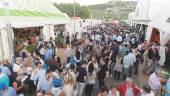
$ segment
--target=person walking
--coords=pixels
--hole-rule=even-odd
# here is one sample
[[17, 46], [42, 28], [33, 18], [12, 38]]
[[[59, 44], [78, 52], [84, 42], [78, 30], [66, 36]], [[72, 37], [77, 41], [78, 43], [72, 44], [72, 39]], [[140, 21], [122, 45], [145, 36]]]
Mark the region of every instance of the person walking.
[[138, 89], [137, 85], [134, 84], [132, 79], [130, 78], [126, 78], [126, 81], [121, 83], [119, 87], [120, 96], [138, 96], [140, 92], [139, 87]]
[[68, 73], [68, 75], [67, 73], [64, 77], [64, 81], [63, 79], [64, 82], [63, 87], [61, 91], [61, 96], [74, 96], [74, 79], [72, 75]]
[[71, 49], [69, 44], [68, 43], [65, 53], [67, 59], [67, 63], [69, 63], [71, 58], [72, 53], [72, 49]]
[[99, 86], [100, 90], [104, 85], [105, 87], [105, 81], [108, 77], [109, 79], [109, 72], [107, 64], [106, 65], [103, 59], [101, 59], [100, 62], [102, 66], [101, 67], [99, 72], [98, 73]]
[[133, 55], [131, 48], [128, 53], [127, 51], [127, 55], [124, 56], [123, 65], [124, 70], [123, 68], [124, 80], [127, 76], [128, 74], [130, 78], [131, 77], [132, 69], [132, 67], [134, 63], [136, 60], [136, 58], [134, 54]]
[[52, 87], [52, 81], [53, 83], [52, 74], [51, 70], [47, 69], [49, 70], [46, 70], [46, 74], [45, 74], [44, 78], [40, 79], [38, 82], [37, 86], [37, 90], [41, 90], [39, 89], [45, 90], [45, 93], [48, 93]]
[[96, 74], [93, 63], [90, 62], [87, 66], [86, 68], [87, 72], [87, 84], [85, 89], [86, 93], [86, 96], [91, 96], [92, 95], [93, 87], [94, 86], [96, 82], [95, 83]]
[[86, 69], [86, 65], [85, 61], [82, 65], [81, 63], [81, 66], [77, 66], [77, 73], [78, 75], [76, 79], [76, 93], [75, 91], [74, 96], [82, 96], [85, 85], [85, 83], [87, 79], [87, 73]]
[[114, 70], [115, 74], [114, 72], [115, 76], [115, 79], [119, 80], [123, 69], [123, 66], [121, 60], [122, 62], [122, 59], [119, 53], [116, 58], [116, 63], [113, 70]]

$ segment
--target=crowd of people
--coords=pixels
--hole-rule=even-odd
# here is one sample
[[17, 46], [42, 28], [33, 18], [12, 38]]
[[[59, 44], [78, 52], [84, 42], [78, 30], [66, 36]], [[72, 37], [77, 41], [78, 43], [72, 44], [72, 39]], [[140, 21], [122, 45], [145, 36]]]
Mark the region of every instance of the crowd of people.
[[[20, 57], [17, 57], [14, 64], [10, 64], [6, 58], [2, 59], [0, 63], [0, 96], [27, 96], [29, 93], [32, 96], [161, 96], [164, 92], [164, 96], [170, 96], [170, 79], [162, 77], [163, 71], [159, 66], [158, 62], [160, 57], [158, 53], [159, 49], [159, 42], [149, 43], [143, 39], [144, 34], [137, 31], [135, 28], [128, 26], [108, 24], [101, 24], [93, 27], [87, 28], [83, 33], [82, 37], [80, 39], [78, 32], [71, 37], [68, 32], [65, 39], [67, 46], [62, 56], [60, 56], [58, 47], [56, 45], [55, 41], [51, 38], [48, 42], [43, 40], [39, 41], [36, 50], [32, 53], [25, 49], [20, 52]], [[140, 64], [143, 64], [149, 71], [150, 76], [147, 82], [141, 86], [135, 83], [132, 78], [132, 75], [138, 75], [139, 69]], [[114, 79], [114, 82], [109, 82], [110, 87], [106, 85], [108, 79]], [[95, 89], [97, 85], [97, 94], [95, 93], [96, 89]], [[63, 59], [65, 62], [64, 64]]]
[[36, 43], [37, 39], [38, 41], [40, 37], [41, 36], [40, 31], [41, 28], [36, 28], [38, 27], [33, 28], [31, 27], [29, 28], [13, 28], [15, 38], [14, 39], [14, 46], [17, 48], [21, 48], [25, 46], [31, 45]]

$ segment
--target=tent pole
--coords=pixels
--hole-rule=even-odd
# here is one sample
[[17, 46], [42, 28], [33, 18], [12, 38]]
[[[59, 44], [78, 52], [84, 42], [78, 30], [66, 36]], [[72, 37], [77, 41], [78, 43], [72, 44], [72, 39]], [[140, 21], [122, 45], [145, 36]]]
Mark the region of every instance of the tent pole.
[[149, 0], [148, 1], [147, 12], [146, 23], [146, 25], [149, 19], [149, 10], [150, 4]]
[[14, 45], [13, 47], [14, 40], [14, 36], [12, 30], [11, 24], [10, 21], [10, 17], [9, 4], [4, 2], [5, 13], [6, 21], [6, 28], [8, 41], [9, 47], [8, 51], [9, 49], [9, 53], [8, 56], [9, 54], [8, 58], [11, 64], [14, 64]]

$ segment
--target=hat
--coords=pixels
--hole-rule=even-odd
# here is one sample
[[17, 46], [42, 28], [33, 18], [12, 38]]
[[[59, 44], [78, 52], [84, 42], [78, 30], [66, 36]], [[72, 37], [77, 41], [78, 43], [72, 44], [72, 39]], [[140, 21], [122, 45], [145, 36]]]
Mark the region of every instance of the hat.
[[76, 60], [72, 59], [70, 62], [70, 64], [76, 64]]
[[61, 81], [62, 83], [61, 79], [54, 79], [53, 81], [53, 85], [56, 87], [60, 87], [61, 85]]
[[47, 64], [43, 64], [42, 68], [47, 69], [48, 69], [48, 65]]
[[5, 83], [1, 82], [0, 83], [0, 90], [3, 90], [5, 87]]
[[119, 36], [115, 39], [119, 42], [123, 42], [121, 41], [123, 40], [121, 36]]

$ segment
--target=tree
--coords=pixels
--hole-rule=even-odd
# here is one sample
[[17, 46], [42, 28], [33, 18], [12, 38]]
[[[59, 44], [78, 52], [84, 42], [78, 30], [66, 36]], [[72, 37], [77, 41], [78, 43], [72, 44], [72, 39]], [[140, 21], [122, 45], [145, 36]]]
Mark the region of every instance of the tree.
[[[76, 3], [75, 4], [75, 16], [80, 17], [80, 18], [85, 19], [89, 18], [91, 13], [90, 14], [90, 9], [86, 6], [81, 6], [80, 4]], [[74, 15], [74, 4], [68, 3], [61, 3], [59, 4], [55, 3], [54, 6], [60, 10], [62, 12], [67, 14], [71, 17], [73, 17]]]
[[90, 11], [87, 6], [82, 6], [80, 9], [79, 14], [78, 14], [82, 19], [86, 19], [90, 17]]

